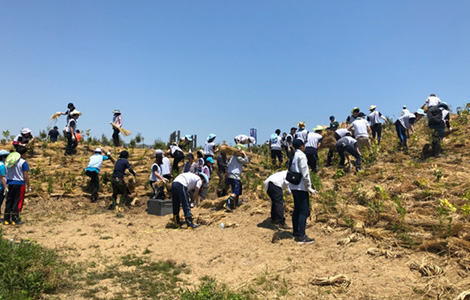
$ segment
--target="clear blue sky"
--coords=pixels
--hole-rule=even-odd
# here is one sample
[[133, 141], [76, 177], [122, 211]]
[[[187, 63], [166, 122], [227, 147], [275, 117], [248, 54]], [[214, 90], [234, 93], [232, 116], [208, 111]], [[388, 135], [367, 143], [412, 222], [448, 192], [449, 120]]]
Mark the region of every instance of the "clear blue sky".
[[[286, 131], [299, 121], [306, 121], [308, 130], [318, 124], [327, 124], [329, 115], [335, 115], [340, 121], [345, 119], [352, 107], [359, 106], [365, 113], [372, 103], [385, 115], [397, 118], [404, 103], [412, 110], [417, 109], [432, 92], [455, 108], [469, 102], [470, 38], [470, 1], [313, 1], [241, 1], [93, 1], [31, 1], [1, 0], [0, 5], [0, 95], [2, 106], [0, 128], [17, 134], [22, 127], [30, 127], [35, 135], [47, 126], [49, 117], [56, 111], [65, 111], [68, 102], [72, 102], [84, 114], [79, 120], [79, 129], [92, 129], [92, 135], [99, 137], [104, 133], [111, 137], [112, 112], [116, 107], [123, 112], [124, 128], [143, 135], [148, 144], [158, 137], [166, 141], [173, 130], [180, 129], [183, 134], [197, 134], [201, 144], [210, 132], [218, 134], [216, 141], [231, 141], [236, 134], [248, 134], [251, 127], [257, 128], [259, 141], [265, 141], [276, 128]], [[63, 116], [58, 124], [61, 129], [65, 123]]]

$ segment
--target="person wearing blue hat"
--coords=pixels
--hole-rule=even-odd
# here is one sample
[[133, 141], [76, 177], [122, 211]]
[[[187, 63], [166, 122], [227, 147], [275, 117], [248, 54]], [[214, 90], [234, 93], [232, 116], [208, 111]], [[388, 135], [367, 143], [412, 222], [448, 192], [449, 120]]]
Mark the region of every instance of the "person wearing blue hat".
[[209, 180], [206, 175], [202, 173], [196, 174], [187, 172], [189, 173], [183, 173], [177, 176], [173, 182], [171, 189], [173, 213], [173, 218], [174, 224], [178, 229], [181, 225], [179, 213], [181, 205], [182, 207], [185, 219], [188, 229], [194, 229], [200, 226], [200, 225], [194, 223], [189, 202], [189, 193], [193, 193], [196, 205], [199, 205], [199, 195], [203, 188], [208, 188]]
[[11, 153], [5, 150], [0, 150], [0, 181], [1, 179], [0, 186], [0, 209], [2, 205], [4, 200], [4, 199], [8, 193], [8, 189], [6, 179], [6, 170], [5, 161], [6, 157]]
[[424, 114], [424, 112], [422, 109], [418, 109], [417, 112], [410, 114], [404, 115], [398, 118], [395, 123], [396, 132], [402, 146], [406, 149], [407, 149], [407, 136], [406, 132], [409, 128], [414, 134], [414, 129], [413, 124], [414, 124], [421, 119]]
[[214, 142], [216, 135], [212, 133], [208, 136], [208, 137], [204, 147], [204, 159], [206, 159], [209, 157], [213, 158], [214, 157], [214, 153], [216, 149], [216, 146]]

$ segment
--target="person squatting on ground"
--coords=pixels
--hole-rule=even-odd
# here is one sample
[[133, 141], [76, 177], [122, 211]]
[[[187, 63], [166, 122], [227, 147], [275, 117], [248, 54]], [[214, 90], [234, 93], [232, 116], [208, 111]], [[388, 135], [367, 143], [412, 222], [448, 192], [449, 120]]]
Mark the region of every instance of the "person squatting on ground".
[[358, 143], [359, 149], [361, 152], [364, 146], [370, 149], [369, 133], [371, 129], [368, 123], [364, 118], [365, 114], [361, 112], [357, 116], [357, 117], [351, 124], [348, 128], [349, 131], [353, 131], [354, 133], [355, 138]]
[[387, 121], [387, 120], [380, 112], [376, 110], [376, 105], [371, 105], [370, 108], [370, 113], [367, 117], [367, 121], [371, 122], [370, 123], [370, 127], [372, 132], [372, 138], [377, 141], [377, 144], [380, 144], [382, 132], [382, 126], [381, 119], [385, 120], [383, 121]]
[[172, 184], [171, 191], [172, 196], [173, 218], [174, 224], [178, 229], [182, 224], [179, 217], [180, 205], [182, 206], [183, 211], [185, 219], [188, 229], [193, 229], [199, 227], [199, 225], [194, 223], [189, 202], [189, 193], [192, 192], [194, 196], [194, 200], [197, 205], [199, 202], [199, 194], [203, 189], [208, 187], [209, 181], [206, 175], [201, 173], [197, 174], [189, 173], [182, 173], [176, 177]]
[[277, 224], [282, 228], [287, 228], [285, 221], [283, 199], [283, 190], [287, 190], [290, 195], [291, 191], [289, 189], [289, 184], [286, 180], [287, 170], [275, 173], [269, 176], [264, 182], [264, 188], [271, 200], [271, 221], [273, 224]]
[[152, 186], [153, 194], [152, 199], [165, 199], [163, 185], [169, 182], [170, 181], [162, 176], [162, 171], [161, 166], [163, 162], [163, 153], [158, 151], [155, 151], [154, 156], [155, 154], [155, 160], [151, 167], [150, 177], [149, 178], [151, 188]]
[[184, 153], [180, 147], [178, 146], [176, 142], [173, 142], [169, 147], [169, 148], [167, 151], [173, 159], [172, 172], [176, 172], [178, 175], [179, 171], [179, 165], [178, 167], [179, 162], [184, 160]]
[[131, 167], [127, 159], [129, 157], [129, 153], [125, 150], [120, 153], [119, 158], [116, 162], [115, 165], [111, 180], [113, 190], [112, 199], [112, 203], [108, 209], [115, 209], [117, 202], [117, 197], [120, 193], [121, 195], [119, 203], [119, 206], [122, 206], [126, 204], [129, 191], [126, 183], [124, 179], [126, 169], [128, 170], [135, 178], [136, 174]]
[[282, 138], [280, 135], [281, 131], [282, 130], [278, 129], [271, 135], [270, 140], [270, 149], [271, 153], [272, 163], [274, 166], [276, 163], [276, 158], [278, 159], [280, 166], [282, 163], [282, 159], [283, 161], [282, 154], [282, 147], [281, 149], [282, 143]]
[[422, 109], [418, 109], [418, 111], [414, 113], [405, 115], [402, 116], [395, 121], [395, 126], [397, 134], [398, 137], [401, 145], [402, 146], [406, 149], [407, 149], [407, 130], [410, 129], [414, 134], [414, 129], [413, 124], [417, 122], [424, 114], [424, 112]]
[[57, 142], [58, 138], [60, 135], [59, 130], [58, 132], [58, 127], [56, 126], [54, 126], [53, 129], [52, 129], [48, 132], [48, 136], [47, 136], [51, 142]]
[[70, 113], [71, 116], [65, 129], [65, 136], [67, 139], [67, 144], [65, 150], [65, 155], [70, 155], [75, 154], [76, 150], [75, 150], [78, 145], [78, 142], [76, 136], [77, 120], [81, 114], [79, 111], [75, 110]]
[[[112, 123], [114, 123], [116, 127], [122, 128], [122, 117], [119, 109], [115, 109], [113, 112], [113, 116]], [[113, 136], [112, 134], [113, 142], [114, 146], [117, 147], [120, 145], [120, 141], [119, 136], [120, 131], [118, 128], [114, 127], [113, 127]]]
[[217, 157], [217, 172], [219, 180], [217, 190], [217, 197], [222, 197], [227, 195], [227, 183], [226, 185], [227, 177], [228, 165], [227, 156], [225, 152], [226, 151], [220, 151], [219, 155]]
[[224, 206], [227, 211], [231, 211], [239, 205], [239, 198], [242, 194], [242, 189], [241, 176], [243, 169], [243, 165], [247, 164], [249, 163], [249, 159], [244, 150], [245, 146], [239, 144], [235, 147], [240, 150], [240, 155], [235, 154], [231, 157], [229, 161], [228, 168], [227, 183], [231, 186], [232, 192], [226, 201]]
[[11, 153], [5, 150], [0, 150], [0, 209], [2, 205], [4, 201], [4, 200], [8, 193], [8, 190], [6, 178], [6, 170], [5, 161], [6, 157]]
[[214, 153], [216, 150], [216, 146], [214, 142], [216, 135], [212, 133], [208, 136], [208, 137], [204, 147], [204, 158], [205, 160], [209, 157], [213, 158], [214, 157]]
[[318, 126], [314, 128], [313, 127], [313, 132], [309, 132], [307, 136], [307, 140], [305, 146], [305, 152], [308, 162], [308, 164], [314, 174], [318, 172], [318, 166], [319, 162], [318, 155], [318, 149], [320, 148], [322, 143], [323, 137], [320, 133], [322, 132], [323, 128], [324, 127]]
[[19, 135], [14, 138], [13, 143], [15, 149], [16, 151], [18, 147], [26, 147], [28, 144], [29, 143], [33, 141], [34, 139], [31, 133], [31, 130], [27, 128], [23, 128], [25, 129], [22, 129]]
[[91, 198], [91, 203], [96, 203], [98, 199], [98, 193], [100, 185], [99, 178], [99, 174], [103, 161], [110, 159], [113, 164], [115, 162], [111, 155], [110, 151], [106, 155], [102, 155], [102, 151], [101, 148], [96, 148], [93, 155], [90, 157], [88, 165], [85, 170], [85, 174], [91, 178], [89, 184], [92, 189]]
[[349, 133], [348, 134], [338, 140], [336, 144], [336, 149], [340, 157], [340, 161], [339, 165], [340, 167], [344, 167], [345, 161], [345, 151], [352, 155], [356, 159], [355, 164], [356, 168], [356, 172], [362, 171], [361, 170], [361, 155], [357, 140], [351, 137]]
[[13, 152], [8, 155], [6, 159], [6, 165], [7, 169], [6, 173], [7, 187], [8, 190], [4, 216], [4, 225], [20, 225], [25, 223], [20, 219], [19, 214], [22, 210], [25, 193], [30, 191], [29, 172], [30, 168], [25, 159], [27, 148], [19, 145], [17, 152]]
[[304, 154], [305, 148], [305, 144], [303, 140], [299, 139], [295, 139], [293, 143], [294, 148], [296, 149], [295, 154], [289, 165], [289, 171], [295, 173], [300, 174], [300, 181], [296, 184], [289, 181], [289, 188], [292, 193], [294, 201], [294, 209], [292, 217], [293, 231], [293, 235], [297, 243], [302, 244], [309, 244], [314, 242], [315, 240], [308, 237], [305, 232], [307, 218], [310, 214], [309, 193], [315, 194], [317, 193], [311, 186], [309, 169], [306, 155]]
[[444, 137], [446, 127], [451, 131], [450, 124], [450, 116], [448, 104], [444, 102], [440, 102], [437, 106], [432, 106], [428, 108], [427, 112], [428, 124], [429, 128], [433, 131], [432, 144], [432, 152], [435, 157], [440, 157], [442, 152], [441, 143]]

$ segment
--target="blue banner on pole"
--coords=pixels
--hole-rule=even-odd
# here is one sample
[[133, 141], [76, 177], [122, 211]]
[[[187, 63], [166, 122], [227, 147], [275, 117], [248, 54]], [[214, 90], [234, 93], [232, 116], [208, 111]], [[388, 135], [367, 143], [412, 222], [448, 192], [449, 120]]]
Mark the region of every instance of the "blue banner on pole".
[[251, 128], [250, 131], [250, 136], [254, 138], [255, 139], [255, 143], [256, 145], [257, 137], [257, 129], [253, 128]]

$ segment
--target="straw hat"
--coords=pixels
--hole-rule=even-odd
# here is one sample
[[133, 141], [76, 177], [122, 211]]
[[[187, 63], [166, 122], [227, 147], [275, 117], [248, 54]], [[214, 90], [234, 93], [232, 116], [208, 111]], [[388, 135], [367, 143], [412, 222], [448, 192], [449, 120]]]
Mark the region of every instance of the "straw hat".
[[305, 122], [302, 121], [298, 123], [297, 126], [297, 127], [301, 128], [305, 128]]
[[353, 112], [355, 111], [359, 112], [360, 110], [360, 108], [359, 107], [355, 107], [351, 110], [351, 114], [355, 113]]
[[324, 130], [325, 128], [326, 127], [322, 125], [318, 125], [311, 130], [315, 131]]
[[370, 111], [375, 110], [376, 106], [377, 105], [371, 105], [369, 109]]
[[81, 116], [82, 115], [81, 112], [77, 111], [79, 110], [75, 110], [70, 113], [73, 117], [73, 115], [77, 115]]

